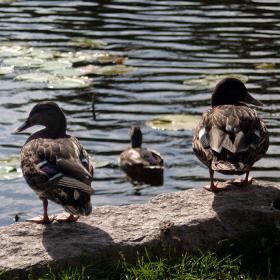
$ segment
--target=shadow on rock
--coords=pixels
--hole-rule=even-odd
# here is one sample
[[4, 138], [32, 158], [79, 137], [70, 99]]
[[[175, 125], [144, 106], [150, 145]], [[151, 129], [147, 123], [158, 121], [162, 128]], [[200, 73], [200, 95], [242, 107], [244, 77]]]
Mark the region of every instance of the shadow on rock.
[[42, 240], [43, 245], [56, 264], [73, 264], [77, 265], [85, 260], [90, 261], [91, 259], [95, 262], [101, 262], [105, 259], [112, 258], [117, 259], [118, 254], [113, 241], [109, 234], [100, 229], [81, 222], [77, 222], [75, 223], [58, 223], [47, 225], [43, 233]]
[[217, 217], [223, 225], [223, 226], [230, 236], [235, 236], [248, 234], [274, 230], [278, 230], [277, 225], [280, 219], [280, 188], [272, 184], [260, 184], [256, 181], [254, 184], [244, 187], [230, 186], [227, 191], [215, 193], [213, 203], [213, 210], [217, 213]]

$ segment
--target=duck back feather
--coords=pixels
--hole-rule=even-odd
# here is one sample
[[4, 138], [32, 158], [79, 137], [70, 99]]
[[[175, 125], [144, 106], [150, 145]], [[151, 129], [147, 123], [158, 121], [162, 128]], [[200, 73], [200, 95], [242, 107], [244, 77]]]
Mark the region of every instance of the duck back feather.
[[205, 112], [196, 130], [193, 141], [193, 145], [194, 151], [200, 160], [213, 170], [226, 174], [242, 174], [249, 170], [251, 166], [265, 154], [269, 146], [268, 133], [264, 124], [261, 119], [257, 116], [255, 110], [243, 105], [221, 105], [212, 108]]

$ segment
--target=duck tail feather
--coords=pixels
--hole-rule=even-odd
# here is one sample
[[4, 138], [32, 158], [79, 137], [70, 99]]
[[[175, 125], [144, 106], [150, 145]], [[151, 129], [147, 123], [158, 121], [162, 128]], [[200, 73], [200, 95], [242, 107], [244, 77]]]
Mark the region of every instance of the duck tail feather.
[[89, 216], [92, 211], [92, 207], [91, 203], [87, 203], [87, 204], [82, 206], [78, 205], [64, 205], [64, 207], [65, 211], [71, 214], [76, 215]]
[[248, 166], [245, 164], [241, 162], [232, 162], [221, 160], [214, 159], [212, 162], [211, 167], [213, 171], [217, 171], [224, 174], [241, 174], [245, 173], [248, 169]]
[[68, 188], [80, 190], [84, 192], [89, 194], [93, 194], [94, 193], [94, 189], [91, 186], [84, 183], [74, 178], [66, 176], [61, 176], [63, 177], [58, 178], [56, 182], [55, 181], [55, 185], [60, 186], [58, 187]]

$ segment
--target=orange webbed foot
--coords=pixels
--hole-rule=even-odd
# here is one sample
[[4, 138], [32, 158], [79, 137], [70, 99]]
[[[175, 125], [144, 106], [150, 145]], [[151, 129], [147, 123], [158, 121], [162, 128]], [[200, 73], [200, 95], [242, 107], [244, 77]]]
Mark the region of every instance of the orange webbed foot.
[[30, 222], [38, 224], [48, 224], [52, 223], [55, 219], [55, 216], [53, 215], [51, 216], [45, 216], [47, 217], [41, 216], [37, 216], [33, 218], [28, 219], [25, 221]]
[[253, 178], [251, 177], [246, 180], [247, 179], [240, 179], [230, 180], [225, 183], [229, 184], [242, 187], [243, 186], [247, 186], [252, 184], [253, 182]]
[[79, 218], [79, 216], [75, 216], [71, 214], [62, 213], [62, 214], [57, 215], [55, 218], [56, 221], [61, 222], [74, 222], [78, 220]]
[[227, 187], [229, 185], [223, 182], [216, 182], [216, 183], [204, 186], [204, 189], [211, 192], [218, 193], [216, 192], [226, 191], [228, 190]]

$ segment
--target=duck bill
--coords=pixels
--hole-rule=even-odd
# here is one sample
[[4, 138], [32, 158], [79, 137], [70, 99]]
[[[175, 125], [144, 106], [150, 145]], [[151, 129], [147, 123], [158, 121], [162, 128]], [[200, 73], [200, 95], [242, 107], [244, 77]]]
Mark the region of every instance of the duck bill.
[[25, 121], [22, 125], [17, 128], [14, 133], [18, 133], [23, 131], [28, 128], [32, 126], [27, 122], [29, 121]]
[[252, 105], [259, 106], [263, 106], [263, 103], [258, 100], [254, 98], [249, 94], [247, 94], [244, 100], [245, 103], [254, 104]]

